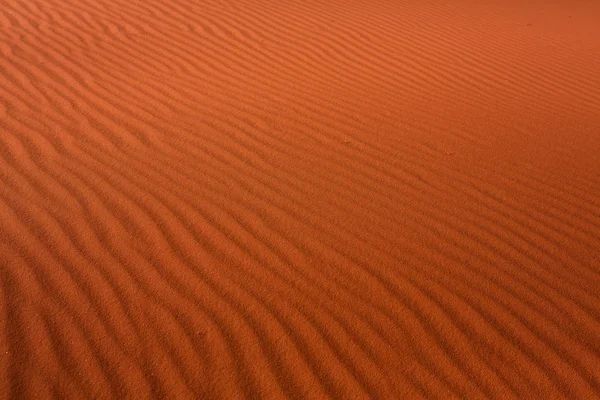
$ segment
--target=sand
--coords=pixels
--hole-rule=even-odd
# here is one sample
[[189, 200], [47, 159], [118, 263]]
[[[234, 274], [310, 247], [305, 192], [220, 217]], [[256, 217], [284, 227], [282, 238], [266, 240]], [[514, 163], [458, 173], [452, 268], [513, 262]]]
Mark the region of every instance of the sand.
[[294, 398], [301, 399], [600, 398], [600, 19], [600, 1], [546, 1], [238, 0], [0, 0], [0, 399], [93, 398]]

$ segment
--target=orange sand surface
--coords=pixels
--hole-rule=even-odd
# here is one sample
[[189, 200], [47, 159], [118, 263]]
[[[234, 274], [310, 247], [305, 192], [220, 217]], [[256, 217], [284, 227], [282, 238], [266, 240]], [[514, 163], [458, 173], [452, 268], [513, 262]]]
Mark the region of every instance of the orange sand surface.
[[211, 398], [381, 399], [452, 398], [600, 398], [600, 7], [597, 0], [429, 0], [0, 0], [0, 399]]

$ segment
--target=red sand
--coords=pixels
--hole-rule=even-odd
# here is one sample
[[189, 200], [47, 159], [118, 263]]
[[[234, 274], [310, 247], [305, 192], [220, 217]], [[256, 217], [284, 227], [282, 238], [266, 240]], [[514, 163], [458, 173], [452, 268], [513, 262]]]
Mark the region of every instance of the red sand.
[[0, 398], [395, 398], [600, 398], [600, 1], [435, 1], [149, 0], [0, 0]]

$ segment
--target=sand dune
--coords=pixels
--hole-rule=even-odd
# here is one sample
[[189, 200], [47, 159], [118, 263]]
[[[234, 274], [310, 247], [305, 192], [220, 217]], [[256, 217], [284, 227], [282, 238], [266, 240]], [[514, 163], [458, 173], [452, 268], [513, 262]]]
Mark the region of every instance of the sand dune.
[[0, 398], [392, 398], [600, 398], [600, 40], [600, 3], [589, 1], [461, 1], [121, 0], [0, 0]]

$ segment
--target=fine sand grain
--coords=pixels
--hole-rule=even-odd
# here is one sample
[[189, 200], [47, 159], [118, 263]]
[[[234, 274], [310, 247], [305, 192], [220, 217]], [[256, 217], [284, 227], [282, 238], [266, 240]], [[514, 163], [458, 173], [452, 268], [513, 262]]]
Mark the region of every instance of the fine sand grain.
[[600, 2], [589, 0], [512, 1], [269, 0], [0, 0], [0, 399], [87, 398], [277, 398], [338, 399], [491, 398], [600, 399]]

